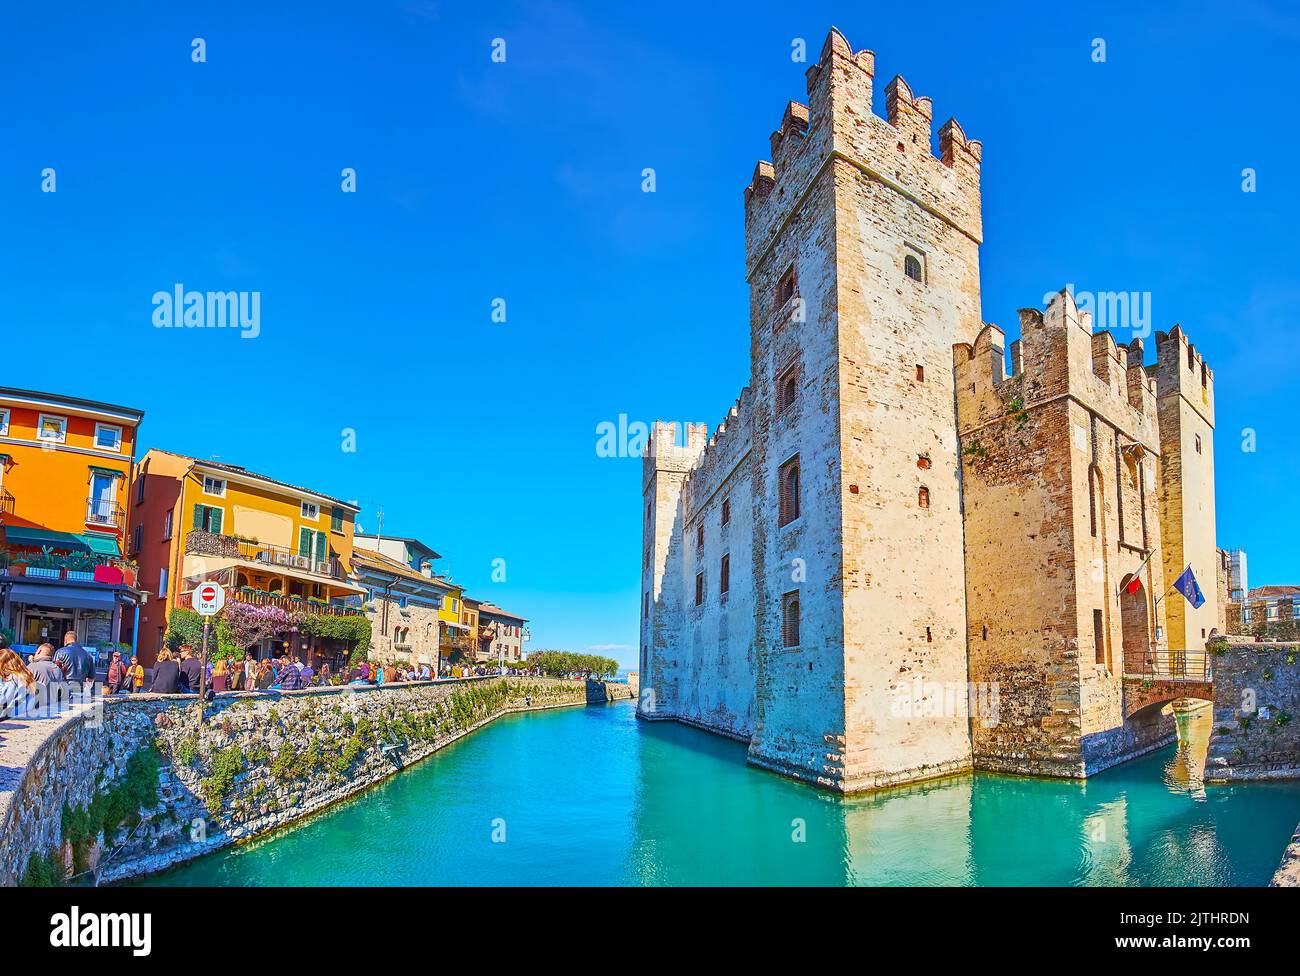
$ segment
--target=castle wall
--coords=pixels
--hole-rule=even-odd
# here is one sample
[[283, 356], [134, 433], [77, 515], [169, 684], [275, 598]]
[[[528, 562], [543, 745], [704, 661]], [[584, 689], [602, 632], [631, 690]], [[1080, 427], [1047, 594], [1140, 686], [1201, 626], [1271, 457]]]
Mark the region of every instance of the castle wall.
[[[686, 483], [683, 499], [684, 540], [683, 555], [684, 606], [680, 636], [683, 642], [674, 710], [676, 717], [737, 738], [751, 738], [755, 721], [754, 643], [754, 581], [752, 573], [752, 484], [750, 462], [752, 434], [749, 422], [749, 399], [747, 389], [709, 442]], [[702, 603], [695, 604], [695, 579], [702, 572], [704, 581]], [[721, 590], [722, 559], [728, 559], [728, 589]], [[704, 547], [697, 545], [699, 527], [704, 529]]]

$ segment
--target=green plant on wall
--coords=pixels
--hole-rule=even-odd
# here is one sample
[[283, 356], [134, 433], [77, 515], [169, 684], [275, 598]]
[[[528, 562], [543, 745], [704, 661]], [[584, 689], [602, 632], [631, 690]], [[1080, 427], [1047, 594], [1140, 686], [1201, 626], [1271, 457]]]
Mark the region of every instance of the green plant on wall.
[[202, 635], [202, 618], [197, 612], [183, 608], [174, 608], [168, 612], [166, 633], [164, 639], [167, 647], [174, 652], [183, 644], [188, 644], [196, 648], [200, 646]]

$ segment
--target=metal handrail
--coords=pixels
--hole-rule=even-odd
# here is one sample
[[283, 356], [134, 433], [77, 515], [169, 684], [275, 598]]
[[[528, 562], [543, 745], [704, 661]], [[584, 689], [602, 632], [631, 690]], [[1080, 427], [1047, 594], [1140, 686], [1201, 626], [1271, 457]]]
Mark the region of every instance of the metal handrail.
[[1204, 650], [1154, 649], [1146, 651], [1127, 651], [1124, 656], [1124, 676], [1149, 680], [1204, 682], [1213, 680], [1213, 657]]

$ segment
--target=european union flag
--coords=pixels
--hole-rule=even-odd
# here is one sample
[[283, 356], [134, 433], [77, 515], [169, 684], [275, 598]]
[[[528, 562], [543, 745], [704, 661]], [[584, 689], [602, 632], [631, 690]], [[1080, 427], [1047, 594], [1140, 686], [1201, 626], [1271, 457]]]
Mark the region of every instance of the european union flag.
[[1206, 601], [1189, 565], [1174, 584], [1175, 588], [1184, 596], [1194, 609], [1201, 607]]

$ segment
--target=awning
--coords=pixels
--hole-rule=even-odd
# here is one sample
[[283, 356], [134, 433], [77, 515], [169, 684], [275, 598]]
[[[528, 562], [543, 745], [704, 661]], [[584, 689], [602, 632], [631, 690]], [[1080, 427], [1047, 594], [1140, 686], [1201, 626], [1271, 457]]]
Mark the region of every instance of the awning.
[[89, 465], [89, 470], [93, 473], [122, 479], [126, 481], [126, 473], [118, 469], [104, 467], [93, 465]]
[[81, 536], [91, 551], [100, 555], [116, 557], [122, 555], [116, 537], [86, 533]]
[[13, 583], [9, 597], [13, 603], [55, 608], [105, 610], [112, 611], [117, 601], [115, 592], [96, 585], [81, 587], [62, 585], [46, 586], [28, 583]]
[[460, 623], [455, 623], [448, 621], [441, 621], [443, 626], [450, 629], [455, 629], [463, 631], [470, 631], [471, 627]]
[[55, 549], [64, 549], [86, 551], [89, 547], [82, 536], [72, 533], [45, 529], [40, 527], [10, 525], [5, 528], [5, 537], [7, 545], [46, 546]]

